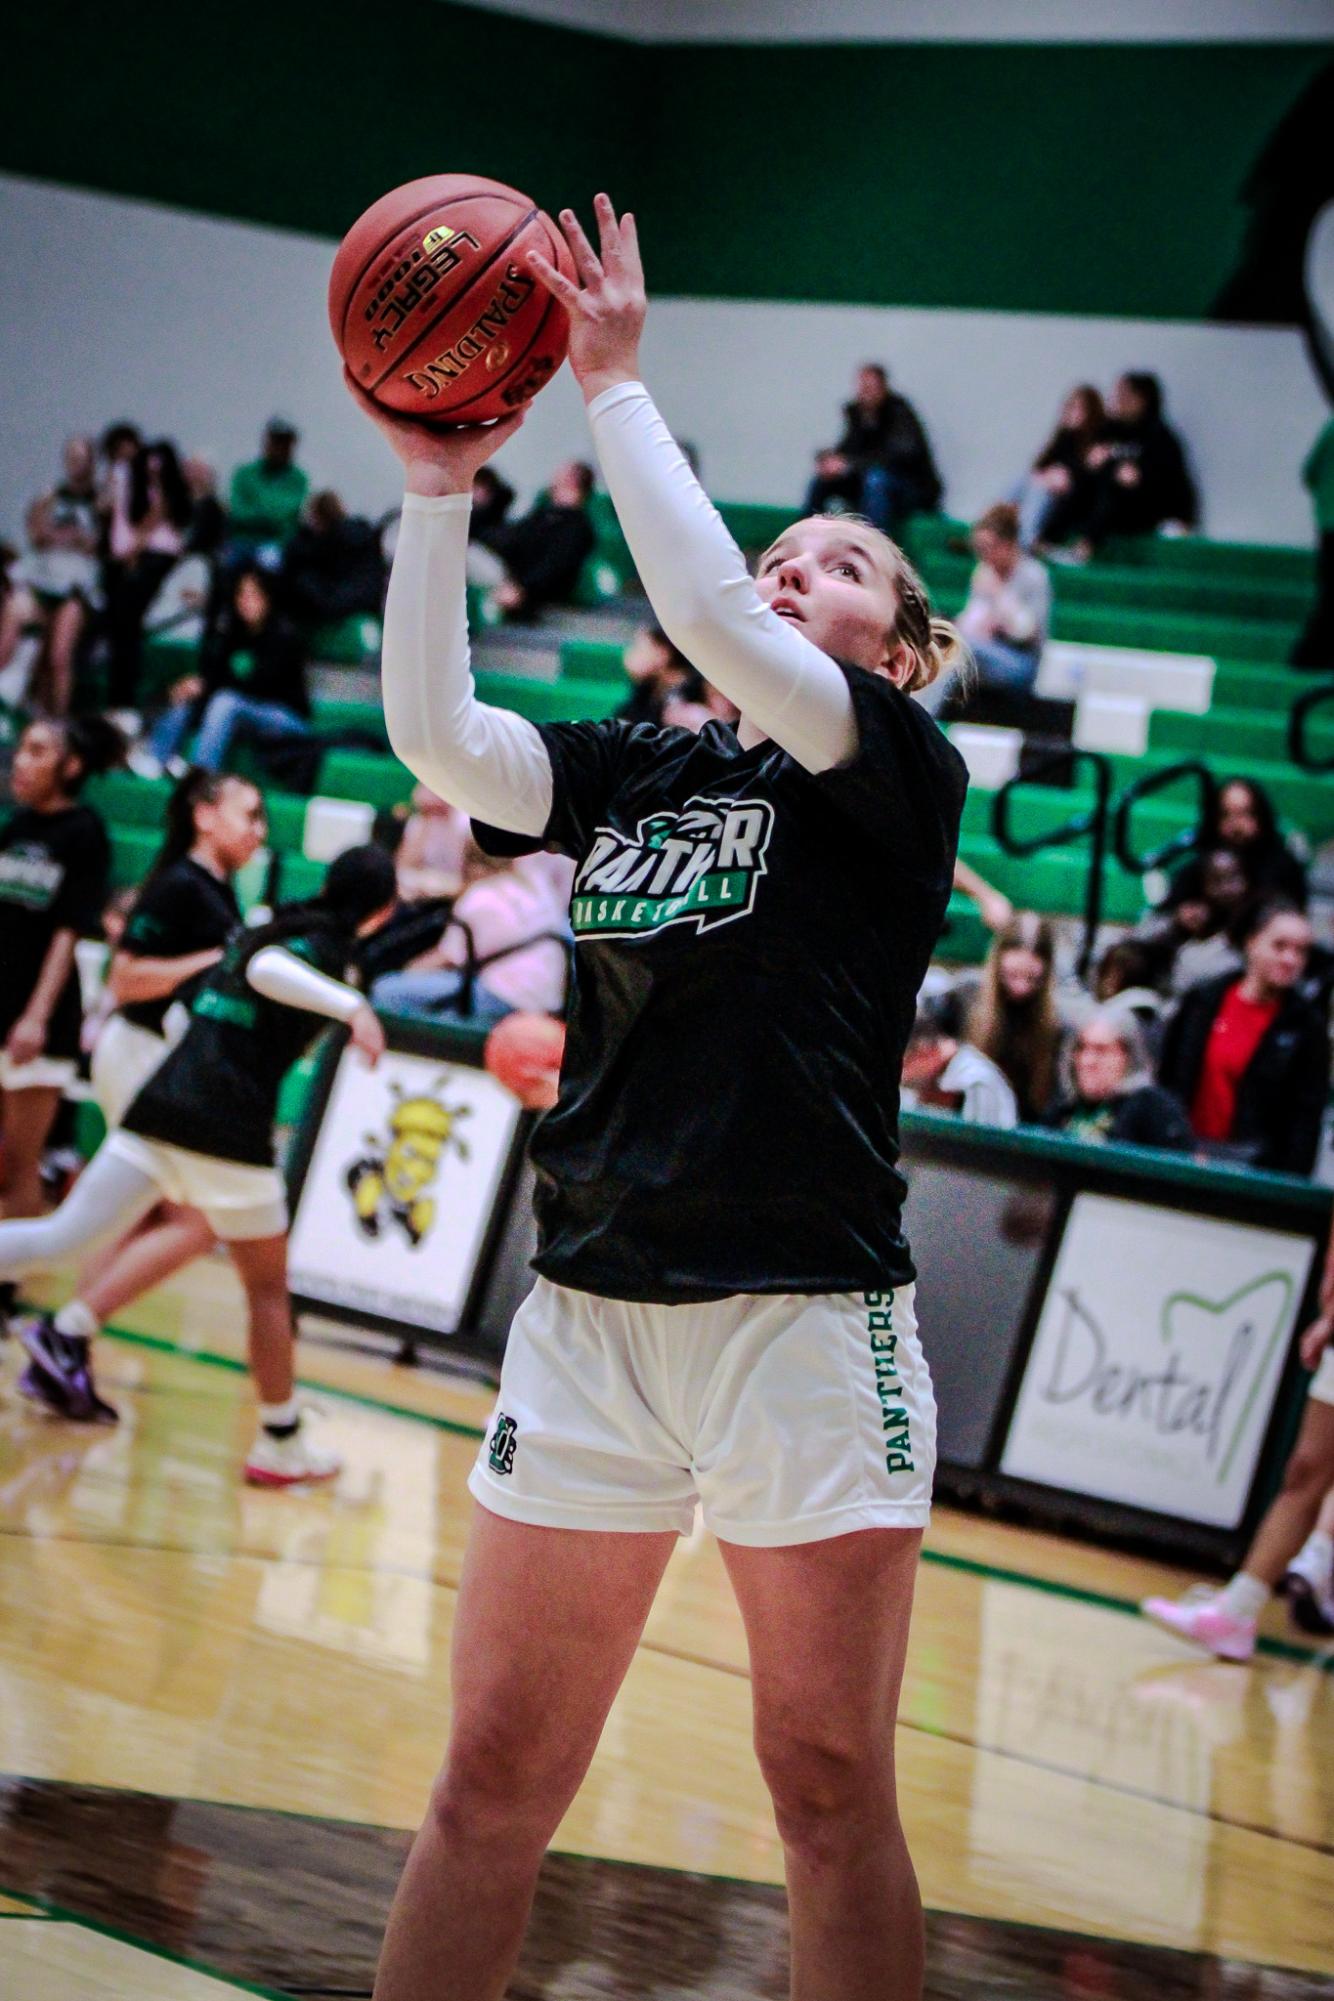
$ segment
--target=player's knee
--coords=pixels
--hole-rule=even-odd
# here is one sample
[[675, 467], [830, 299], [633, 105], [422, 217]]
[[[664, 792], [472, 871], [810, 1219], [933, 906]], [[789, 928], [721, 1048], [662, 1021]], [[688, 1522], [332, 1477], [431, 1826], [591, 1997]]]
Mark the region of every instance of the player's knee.
[[761, 1723], [756, 1730], [756, 1752], [772, 1800], [778, 1829], [786, 1847], [816, 1858], [837, 1856], [849, 1843], [864, 1839], [867, 1820], [894, 1813], [891, 1760], [860, 1738], [841, 1741], [837, 1736], [816, 1731], [768, 1731]]
[[583, 1774], [562, 1746], [543, 1747], [505, 1721], [489, 1727], [460, 1728], [452, 1738], [447, 1759], [432, 1791], [430, 1813], [444, 1832], [476, 1841], [490, 1834], [519, 1839], [526, 1831], [545, 1846]]

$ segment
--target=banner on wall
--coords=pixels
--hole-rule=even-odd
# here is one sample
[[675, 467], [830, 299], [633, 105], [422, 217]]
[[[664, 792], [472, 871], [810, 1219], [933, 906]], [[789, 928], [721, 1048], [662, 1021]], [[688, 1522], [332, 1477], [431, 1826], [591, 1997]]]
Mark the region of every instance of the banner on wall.
[[483, 1069], [402, 1051], [388, 1051], [373, 1071], [346, 1048], [340, 1058], [296, 1206], [288, 1252], [291, 1293], [302, 1303], [376, 1317], [425, 1331], [451, 1334], [467, 1319], [513, 1157], [521, 1112], [518, 1101]]
[[1224, 1529], [1237, 1526], [1245, 1510], [1315, 1252], [1308, 1237], [1082, 1192], [1073, 1202], [1024, 1373], [1001, 1460], [1003, 1474]]

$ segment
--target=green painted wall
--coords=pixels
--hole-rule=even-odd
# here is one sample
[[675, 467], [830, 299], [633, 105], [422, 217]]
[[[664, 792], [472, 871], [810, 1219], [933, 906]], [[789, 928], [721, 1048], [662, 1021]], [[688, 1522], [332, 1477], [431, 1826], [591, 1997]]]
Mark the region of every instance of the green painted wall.
[[645, 48], [430, 0], [389, 0], [378, 10], [344, 0], [283, 0], [223, 8], [145, 0], [126, 10], [49, 0], [18, 12], [6, 32], [9, 75], [26, 80], [0, 120], [0, 168], [237, 217], [332, 234], [396, 181], [461, 163], [517, 183], [551, 206], [605, 184], [640, 212], [652, 285], [665, 293], [1178, 318], [1202, 318], [1235, 261], [1246, 222], [1242, 184], [1267, 135], [1333, 51], [1308, 45], [1186, 46], [896, 45]]

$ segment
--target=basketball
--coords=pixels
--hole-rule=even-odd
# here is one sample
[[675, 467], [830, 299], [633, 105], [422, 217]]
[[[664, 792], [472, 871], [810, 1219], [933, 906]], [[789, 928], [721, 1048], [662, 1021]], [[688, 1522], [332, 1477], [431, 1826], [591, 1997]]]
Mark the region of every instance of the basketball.
[[530, 1110], [550, 1109], [556, 1101], [565, 1043], [565, 1026], [553, 1017], [521, 1011], [504, 1017], [489, 1032], [483, 1056], [486, 1068]]
[[502, 418], [522, 407], [552, 378], [566, 356], [568, 316], [527, 269], [527, 252], [538, 249], [572, 278], [573, 264], [559, 229], [528, 197], [501, 183], [473, 175], [445, 174], [410, 181], [377, 200], [348, 231], [335, 257], [329, 285], [329, 315], [334, 339], [354, 380], [381, 405], [396, 413], [441, 424], [470, 424]]

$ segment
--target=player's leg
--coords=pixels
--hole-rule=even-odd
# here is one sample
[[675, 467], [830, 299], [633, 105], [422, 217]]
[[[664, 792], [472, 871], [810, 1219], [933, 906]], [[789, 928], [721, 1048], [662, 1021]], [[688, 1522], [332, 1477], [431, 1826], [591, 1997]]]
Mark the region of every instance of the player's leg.
[[1220, 1590], [1197, 1585], [1177, 1601], [1157, 1596], [1144, 1599], [1141, 1610], [1161, 1625], [1227, 1659], [1246, 1661], [1254, 1653], [1259, 1615], [1314, 1527], [1325, 1497], [1334, 1480], [1334, 1403], [1309, 1395], [1295, 1445], [1284, 1470], [1282, 1486], [1263, 1517], [1239, 1570]]
[[751, 1658], [757, 1755], [773, 1801], [785, 1855], [791, 1930], [792, 2001], [917, 2001], [923, 1988], [924, 1936], [919, 1891], [898, 1815], [894, 1758], [895, 1730], [921, 1533], [915, 1529], [872, 1528], [820, 1541], [773, 1549], [720, 1544], [746, 1627]]
[[613, 1699], [627, 1671], [675, 1539], [674, 1532], [616, 1533], [532, 1527], [477, 1508], [461, 1579], [453, 1636], [452, 1717], [448, 1753], [394, 1899], [374, 1992], [379, 2001], [500, 2001], [518, 1955], [543, 1854], [587, 1770]]
[[38, 1217], [45, 1206], [41, 1181], [42, 1156], [63, 1094], [59, 1086], [40, 1085], [21, 1088], [6, 1088], [0, 1098], [0, 1130], [3, 1134], [3, 1148], [0, 1154], [0, 1214], [10, 1218]]
[[1315, 1526], [1298, 1553], [1289, 1562], [1282, 1584], [1292, 1618], [1303, 1630], [1322, 1636], [1334, 1632], [1334, 1487], [1332, 1483], [1322, 1500]]

